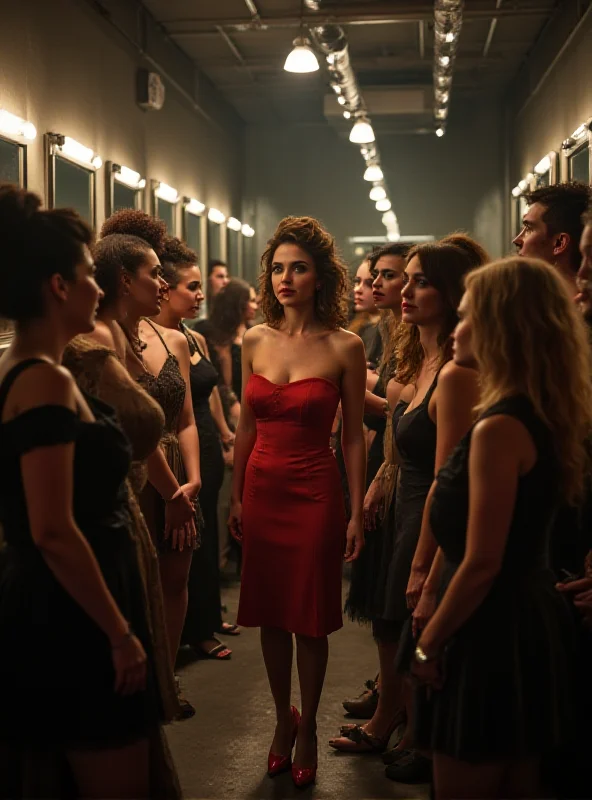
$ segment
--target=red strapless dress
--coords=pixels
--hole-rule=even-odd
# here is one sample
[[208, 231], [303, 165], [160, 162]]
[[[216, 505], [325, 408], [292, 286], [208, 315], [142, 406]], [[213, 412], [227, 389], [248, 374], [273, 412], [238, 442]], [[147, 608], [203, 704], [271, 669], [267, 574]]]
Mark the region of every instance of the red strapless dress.
[[246, 469], [243, 497], [243, 568], [238, 620], [238, 625], [276, 627], [297, 634], [315, 637], [328, 635], [342, 626], [341, 603], [342, 569], [346, 529], [344, 501], [338, 467], [330, 446], [330, 432], [340, 398], [338, 386], [323, 378], [308, 378], [279, 386], [254, 373], [246, 387], [245, 396], [257, 419], [257, 438]]

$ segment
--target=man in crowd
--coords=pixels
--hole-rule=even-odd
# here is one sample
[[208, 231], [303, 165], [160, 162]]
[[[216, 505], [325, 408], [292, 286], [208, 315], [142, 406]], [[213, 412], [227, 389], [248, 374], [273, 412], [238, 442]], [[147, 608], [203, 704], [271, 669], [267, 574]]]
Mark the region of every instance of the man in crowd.
[[592, 188], [581, 182], [571, 182], [542, 187], [524, 195], [528, 208], [522, 220], [522, 229], [513, 242], [520, 256], [541, 258], [554, 266], [575, 292], [576, 286], [576, 274], [580, 266], [580, 258], [579, 247], [583, 229], [582, 218], [592, 200]]

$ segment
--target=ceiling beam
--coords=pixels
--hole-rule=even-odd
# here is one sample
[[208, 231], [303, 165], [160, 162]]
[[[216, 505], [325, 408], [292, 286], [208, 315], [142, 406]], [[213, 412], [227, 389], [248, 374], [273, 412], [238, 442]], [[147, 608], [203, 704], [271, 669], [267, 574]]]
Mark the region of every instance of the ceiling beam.
[[[407, 4], [396, 7], [392, 3], [377, 3], [370, 9], [367, 5], [338, 7], [333, 8], [330, 14], [304, 12], [303, 18], [306, 24], [321, 25], [327, 23], [335, 23], [341, 25], [361, 25], [387, 23], [430, 21], [433, 17], [433, 4]], [[273, 15], [260, 15], [255, 24], [252, 17], [201, 18], [181, 18], [160, 20], [172, 35], [195, 35], [216, 31], [217, 27], [232, 28], [240, 30], [259, 30], [267, 28], [292, 28], [301, 26], [301, 17], [293, 14], [277, 14]], [[505, 8], [485, 7], [475, 8], [465, 7], [463, 15], [465, 21], [502, 18], [500, 17], [547, 16], [553, 10], [547, 5], [513, 5]]]

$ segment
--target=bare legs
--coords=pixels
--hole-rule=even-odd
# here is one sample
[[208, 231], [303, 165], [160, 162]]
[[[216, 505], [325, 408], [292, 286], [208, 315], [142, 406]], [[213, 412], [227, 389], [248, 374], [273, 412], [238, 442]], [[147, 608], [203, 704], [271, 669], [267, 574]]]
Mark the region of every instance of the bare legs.
[[[324, 681], [328, 656], [328, 637], [313, 638], [304, 636], [296, 636], [297, 650], [297, 662], [302, 702], [302, 717], [294, 762], [299, 766], [313, 767], [316, 757], [316, 715]], [[291, 676], [293, 656], [293, 638], [291, 634], [281, 629], [263, 627], [261, 631], [261, 644], [271, 690], [276, 707], [277, 723], [275, 736], [271, 748], [276, 755], [287, 755], [290, 751], [293, 723], [290, 711], [291, 701]]]
[[160, 575], [162, 585], [167, 632], [172, 668], [174, 667], [180, 643], [187, 610], [188, 598], [188, 578], [193, 550], [185, 550], [181, 552], [175, 550], [160, 554], [159, 559]]

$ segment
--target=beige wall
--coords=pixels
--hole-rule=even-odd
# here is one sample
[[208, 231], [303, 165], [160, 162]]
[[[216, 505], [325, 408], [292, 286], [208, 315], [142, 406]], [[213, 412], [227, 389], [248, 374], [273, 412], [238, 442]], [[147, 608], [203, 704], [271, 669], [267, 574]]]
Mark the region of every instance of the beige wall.
[[[510, 180], [512, 187], [525, 175], [532, 170], [535, 164], [550, 151], [561, 151], [561, 144], [578, 126], [592, 116], [592, 14], [588, 14], [587, 18], [543, 81], [539, 88], [515, 114], [510, 120], [510, 131], [512, 140], [510, 162]], [[560, 175], [561, 181], [566, 178], [565, 173]]]
[[[181, 195], [191, 196], [230, 215], [240, 216], [242, 181], [244, 124], [215, 92], [200, 92], [209, 121], [192, 107], [190, 101], [168, 84], [166, 103], [160, 112], [143, 112], [135, 102], [136, 69], [146, 66], [134, 48], [83, 0], [20, 0], [12, 3], [2, 0], [0, 11], [0, 107], [29, 120], [37, 127], [38, 137], [29, 147], [29, 188], [46, 195], [44, 133], [51, 131], [70, 136], [96, 151], [104, 161], [113, 161], [139, 171], [147, 178], [162, 181], [176, 188]], [[102, 223], [105, 205], [104, 167], [97, 176], [97, 223]]]

